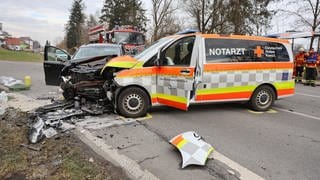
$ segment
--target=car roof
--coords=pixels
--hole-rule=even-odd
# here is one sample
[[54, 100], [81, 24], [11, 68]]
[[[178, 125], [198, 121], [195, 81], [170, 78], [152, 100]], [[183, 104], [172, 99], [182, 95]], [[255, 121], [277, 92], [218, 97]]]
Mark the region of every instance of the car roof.
[[88, 44], [80, 46], [80, 48], [87, 47], [116, 47], [121, 48], [121, 45], [116, 44], [104, 43], [91, 43], [93, 44]]

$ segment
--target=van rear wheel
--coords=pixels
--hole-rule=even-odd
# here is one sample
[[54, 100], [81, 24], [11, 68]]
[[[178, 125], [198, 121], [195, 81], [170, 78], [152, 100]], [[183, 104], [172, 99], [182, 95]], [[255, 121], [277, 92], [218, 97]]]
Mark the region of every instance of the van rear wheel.
[[262, 85], [255, 90], [249, 102], [250, 105], [253, 110], [258, 111], [265, 111], [269, 110], [274, 103], [276, 97], [274, 89], [271, 87], [266, 85]]
[[149, 98], [147, 94], [143, 89], [136, 87], [131, 87], [124, 90], [119, 94], [117, 103], [117, 107], [120, 114], [126, 117], [133, 118], [141, 117], [145, 115], [146, 115], [147, 112], [149, 107], [150, 102]]

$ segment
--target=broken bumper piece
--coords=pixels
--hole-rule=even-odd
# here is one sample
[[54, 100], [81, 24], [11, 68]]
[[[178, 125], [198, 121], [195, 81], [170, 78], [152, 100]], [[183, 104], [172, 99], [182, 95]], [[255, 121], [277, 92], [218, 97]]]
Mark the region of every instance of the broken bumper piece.
[[197, 133], [193, 131], [189, 131], [178, 135], [171, 139], [170, 142], [173, 145], [179, 150], [182, 156], [182, 168], [185, 168], [186, 166], [194, 164], [195, 165], [205, 165], [205, 163], [208, 157], [212, 152], [214, 149], [211, 145], [205, 142]]

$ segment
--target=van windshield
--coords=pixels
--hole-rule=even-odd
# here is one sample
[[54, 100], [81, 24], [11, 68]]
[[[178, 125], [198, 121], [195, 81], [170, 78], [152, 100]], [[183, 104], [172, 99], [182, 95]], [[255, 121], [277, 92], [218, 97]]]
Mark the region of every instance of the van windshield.
[[164, 46], [175, 39], [176, 38], [170, 37], [165, 37], [158, 40], [153, 43], [143, 51], [135, 56], [134, 58], [140, 61], [146, 62], [148, 60], [153, 56]]

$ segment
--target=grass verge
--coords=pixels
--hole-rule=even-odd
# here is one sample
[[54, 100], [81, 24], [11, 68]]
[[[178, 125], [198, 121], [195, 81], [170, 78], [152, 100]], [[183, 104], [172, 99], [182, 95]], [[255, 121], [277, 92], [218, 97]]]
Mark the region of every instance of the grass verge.
[[35, 151], [21, 146], [21, 144], [28, 144], [27, 135], [28, 134], [27, 121], [28, 117], [26, 113], [20, 112], [14, 109], [7, 109], [6, 113], [2, 116], [0, 116], [0, 135], [1, 139], [0, 144], [0, 180], [19, 179], [69, 179], [73, 180], [92, 179], [102, 180], [109, 179], [129, 179], [125, 173], [121, 168], [115, 166], [96, 154], [89, 148], [79, 140], [76, 136], [71, 133], [63, 134], [50, 139], [47, 139], [35, 145], [31, 145], [32, 147], [39, 148], [41, 151]]
[[13, 51], [1, 48], [0, 49], [0, 60], [15, 61], [33, 62], [41, 62], [43, 61], [43, 57], [40, 53], [36, 53], [20, 51]]

